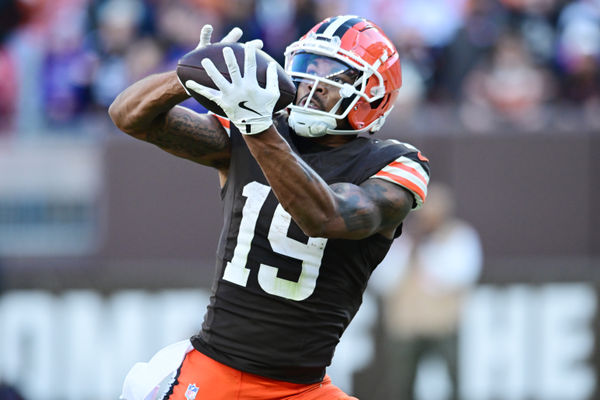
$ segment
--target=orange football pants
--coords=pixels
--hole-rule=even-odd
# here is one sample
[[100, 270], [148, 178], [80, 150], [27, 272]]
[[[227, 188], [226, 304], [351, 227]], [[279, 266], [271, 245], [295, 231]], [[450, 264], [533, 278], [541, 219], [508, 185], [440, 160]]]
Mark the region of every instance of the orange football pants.
[[193, 349], [186, 356], [180, 369], [179, 375], [172, 388], [170, 394], [164, 400], [279, 400], [283, 399], [298, 400], [359, 400], [345, 394], [342, 390], [332, 384], [331, 380], [327, 375], [322, 382], [314, 384], [298, 384], [279, 381], [240, 371], [220, 363]]

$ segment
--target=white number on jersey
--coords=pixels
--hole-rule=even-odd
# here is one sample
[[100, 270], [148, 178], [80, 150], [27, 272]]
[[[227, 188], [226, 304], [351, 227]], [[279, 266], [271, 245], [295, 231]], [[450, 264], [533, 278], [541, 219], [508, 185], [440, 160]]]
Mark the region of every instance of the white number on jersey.
[[[292, 281], [277, 277], [278, 268], [261, 263], [258, 272], [258, 280], [260, 287], [268, 293], [288, 299], [298, 301], [308, 298], [314, 291], [327, 239], [323, 238], [309, 238], [306, 244], [286, 236], [291, 222], [291, 217], [279, 203], [273, 216], [268, 235], [268, 239], [273, 251], [302, 261], [302, 270], [298, 281]], [[226, 264], [223, 279], [245, 287], [247, 283], [250, 271], [246, 266], [251, 244], [254, 237], [258, 215], [270, 191], [270, 187], [256, 182], [251, 182], [244, 186], [242, 194], [247, 199], [243, 209], [237, 243], [231, 261]]]

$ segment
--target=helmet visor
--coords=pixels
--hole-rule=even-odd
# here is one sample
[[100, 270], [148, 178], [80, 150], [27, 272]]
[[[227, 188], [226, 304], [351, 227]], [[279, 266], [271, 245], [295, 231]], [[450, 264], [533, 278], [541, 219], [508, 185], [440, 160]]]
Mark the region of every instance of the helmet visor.
[[347, 64], [336, 59], [325, 56], [303, 52], [297, 52], [291, 59], [287, 68], [289, 73], [303, 73], [333, 80], [340, 80], [344, 78], [353, 84], [358, 76], [358, 72]]

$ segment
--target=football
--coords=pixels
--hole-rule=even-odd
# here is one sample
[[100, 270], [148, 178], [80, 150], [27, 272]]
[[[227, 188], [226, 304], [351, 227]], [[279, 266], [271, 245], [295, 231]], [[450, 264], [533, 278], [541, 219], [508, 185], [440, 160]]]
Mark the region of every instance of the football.
[[[209, 58], [221, 74], [230, 82], [231, 81], [226, 63], [223, 54], [223, 47], [231, 47], [234, 53], [241, 71], [242, 76], [244, 76], [244, 46], [238, 43], [210, 44], [203, 48], [195, 50], [183, 56], [178, 62], [176, 72], [180, 81], [184, 83], [188, 80], [193, 80], [202, 85], [216, 89], [216, 86], [201, 64], [201, 61], [205, 58]], [[274, 112], [283, 109], [293, 102], [296, 93], [296, 89], [290, 77], [278, 63], [277, 68], [280, 96], [275, 106]], [[257, 80], [260, 86], [264, 88], [266, 84], [266, 72], [269, 62], [274, 60], [268, 54], [258, 48], [256, 52], [257, 76]], [[193, 91], [190, 91], [191, 96], [210, 111], [218, 115], [226, 117], [222, 109], [215, 103]]]

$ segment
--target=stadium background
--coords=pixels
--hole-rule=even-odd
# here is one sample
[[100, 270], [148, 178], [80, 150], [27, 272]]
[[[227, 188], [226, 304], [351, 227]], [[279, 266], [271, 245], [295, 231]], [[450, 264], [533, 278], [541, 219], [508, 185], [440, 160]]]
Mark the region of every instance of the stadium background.
[[[397, 105], [380, 135], [414, 143], [432, 160], [433, 179], [450, 184], [458, 195], [458, 214], [473, 224], [481, 234], [485, 255], [484, 274], [466, 309], [461, 332], [461, 391], [465, 400], [512, 399], [568, 400], [600, 398], [600, 324], [598, 306], [600, 238], [600, 2], [596, 0], [373, 0], [369, 1], [283, 0], [103, 0], [8, 0], [0, 4], [0, 382], [14, 385], [30, 400], [116, 398], [125, 372], [136, 361], [147, 359], [160, 346], [191, 335], [199, 327], [207, 298], [221, 218], [216, 174], [129, 138], [112, 127], [105, 110], [117, 93], [131, 82], [153, 72], [171, 69], [181, 55], [195, 46], [201, 25], [213, 23], [217, 39], [232, 26], [243, 27], [246, 39], [262, 37], [267, 51], [280, 60], [285, 46], [325, 16], [347, 13], [365, 15], [383, 27], [402, 54], [404, 85]], [[330, 372], [340, 386], [364, 399], [386, 399], [381, 384], [379, 303], [376, 295], [367, 291], [364, 307], [342, 341]], [[417, 390], [423, 399], [442, 399], [448, 385], [434, 360], [422, 368]]]

